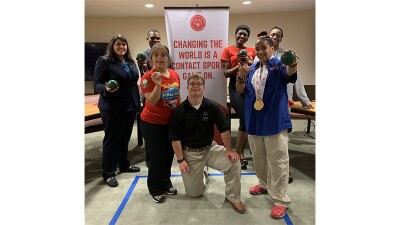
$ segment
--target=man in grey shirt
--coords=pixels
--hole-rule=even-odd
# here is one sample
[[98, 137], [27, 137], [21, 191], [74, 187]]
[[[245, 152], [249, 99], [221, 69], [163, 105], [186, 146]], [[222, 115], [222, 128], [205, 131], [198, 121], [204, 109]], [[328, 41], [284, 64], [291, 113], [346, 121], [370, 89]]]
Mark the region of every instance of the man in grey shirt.
[[151, 61], [150, 56], [151, 49], [155, 44], [160, 43], [161, 39], [160, 34], [158, 30], [153, 28], [148, 31], [146, 40], [148, 40], [149, 44], [149, 48], [148, 48], [142, 52], [146, 55], [146, 60], [139, 60], [137, 57], [138, 62], [138, 66], [141, 73], [141, 76], [146, 72], [151, 69], [152, 69], [153, 66]]

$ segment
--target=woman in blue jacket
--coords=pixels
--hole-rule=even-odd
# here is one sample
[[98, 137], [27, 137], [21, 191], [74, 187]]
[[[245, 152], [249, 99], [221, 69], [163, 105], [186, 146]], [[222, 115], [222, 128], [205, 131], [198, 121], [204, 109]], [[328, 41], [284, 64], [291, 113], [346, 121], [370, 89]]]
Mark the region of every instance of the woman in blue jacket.
[[[123, 35], [117, 34], [112, 37], [106, 51], [105, 55], [100, 57], [96, 62], [94, 74], [94, 86], [95, 92], [100, 94], [98, 105], [104, 128], [105, 135], [103, 141], [102, 165], [103, 169], [103, 178], [107, 185], [111, 187], [115, 187], [119, 184], [114, 176], [118, 165], [120, 172], [139, 172], [140, 168], [130, 164], [128, 157], [128, 146], [136, 116], [140, 109], [140, 104], [138, 87], [137, 82], [139, 78], [139, 74], [135, 63], [131, 57], [127, 40]], [[109, 87], [105, 84], [114, 79], [120, 85], [116, 88]]]
[[238, 78], [236, 82], [236, 88], [238, 93], [245, 93], [245, 121], [248, 134], [248, 141], [253, 154], [253, 159], [259, 184], [253, 186], [250, 190], [250, 194], [259, 193], [268, 193], [274, 201], [274, 206], [271, 211], [271, 216], [275, 218], [282, 218], [285, 214], [287, 208], [291, 201], [286, 192], [288, 183], [289, 173], [288, 138], [288, 133], [292, 128], [288, 106], [287, 84], [296, 82], [297, 75], [297, 61], [285, 67], [279, 59], [273, 56], [274, 50], [272, 39], [267, 36], [260, 36], [255, 45], [256, 53], [260, 61], [250, 67], [245, 65], [240, 68]]

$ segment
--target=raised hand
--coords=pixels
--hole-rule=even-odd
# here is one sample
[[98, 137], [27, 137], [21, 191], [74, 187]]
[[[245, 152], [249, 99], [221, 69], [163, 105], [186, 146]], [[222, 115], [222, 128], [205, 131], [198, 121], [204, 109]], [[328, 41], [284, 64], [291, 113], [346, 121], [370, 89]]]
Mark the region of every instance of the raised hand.
[[297, 64], [297, 59], [299, 58], [296, 53], [296, 52], [290, 49], [289, 50], [285, 50], [281, 57], [281, 59], [282, 63], [286, 66], [292, 66], [296, 64]]
[[160, 72], [155, 71], [155, 72], [151, 74], [151, 78], [153, 82], [154, 82], [156, 86], [161, 86], [161, 76], [162, 76]]

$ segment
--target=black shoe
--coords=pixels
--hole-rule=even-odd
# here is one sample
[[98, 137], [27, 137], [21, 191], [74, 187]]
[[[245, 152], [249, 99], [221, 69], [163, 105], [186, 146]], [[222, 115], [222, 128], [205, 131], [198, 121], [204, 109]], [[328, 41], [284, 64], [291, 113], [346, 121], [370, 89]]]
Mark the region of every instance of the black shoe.
[[247, 170], [247, 167], [248, 163], [247, 159], [240, 159], [241, 163], [241, 169], [243, 170]]
[[163, 195], [152, 195], [152, 198], [155, 203], [160, 203], [164, 202], [165, 198]]
[[105, 181], [108, 186], [113, 187], [117, 187], [118, 185], [118, 183], [115, 177], [110, 177], [105, 180]]
[[133, 165], [131, 165], [126, 169], [120, 170], [120, 172], [139, 172], [140, 170], [140, 168]]
[[177, 193], [177, 189], [173, 187], [170, 188], [165, 191], [165, 194], [170, 195], [176, 195]]
[[289, 184], [293, 182], [294, 178], [292, 176], [290, 172], [289, 173], [289, 177], [288, 182]]

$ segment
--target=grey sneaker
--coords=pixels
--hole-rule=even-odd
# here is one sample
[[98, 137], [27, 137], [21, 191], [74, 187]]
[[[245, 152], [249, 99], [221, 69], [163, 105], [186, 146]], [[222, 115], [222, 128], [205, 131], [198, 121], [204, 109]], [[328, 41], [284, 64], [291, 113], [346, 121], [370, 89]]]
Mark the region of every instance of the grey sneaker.
[[176, 195], [177, 193], [177, 189], [173, 187], [170, 188], [165, 191], [165, 194], [170, 195]]
[[108, 186], [113, 187], [117, 187], [118, 185], [118, 183], [115, 177], [110, 177], [105, 180], [105, 181]]
[[152, 198], [155, 203], [160, 203], [164, 202], [165, 198], [163, 195], [152, 195]]

